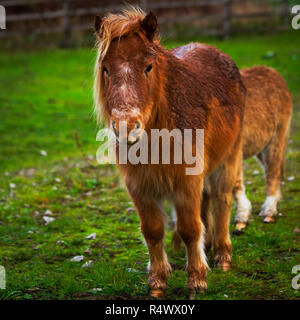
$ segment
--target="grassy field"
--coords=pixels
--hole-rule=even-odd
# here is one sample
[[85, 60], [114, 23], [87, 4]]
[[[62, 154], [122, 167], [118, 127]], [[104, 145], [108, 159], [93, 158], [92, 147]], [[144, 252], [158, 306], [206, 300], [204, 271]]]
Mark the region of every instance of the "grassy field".
[[[137, 215], [122, 185], [117, 170], [113, 167], [100, 167], [94, 159], [98, 145], [95, 139], [97, 131], [92, 114], [92, 84], [95, 49], [74, 49], [24, 53], [0, 53], [0, 262], [6, 269], [6, 290], [0, 290], [1, 299], [148, 299], [146, 265], [148, 260], [147, 251], [142, 241]], [[209, 254], [211, 271], [208, 275], [208, 292], [197, 299], [300, 299], [300, 292], [291, 288], [292, 267], [300, 263], [300, 218], [300, 42], [299, 31], [288, 33], [240, 37], [225, 42], [214, 39], [203, 39], [165, 40], [164, 44], [170, 48], [191, 41], [200, 41], [212, 43], [230, 55], [240, 67], [265, 64], [276, 68], [287, 80], [294, 99], [294, 113], [287, 157], [287, 180], [283, 186], [283, 198], [279, 207], [280, 214], [275, 225], [265, 225], [257, 215], [264, 198], [264, 178], [260, 167], [252, 158], [245, 163], [247, 193], [253, 205], [253, 214], [248, 229], [240, 236], [232, 235], [233, 249], [233, 269], [226, 274], [213, 267], [213, 254]], [[170, 230], [166, 239], [168, 253], [173, 269], [166, 294], [167, 299], [187, 299], [184, 249], [175, 255], [170, 248]], [[70, 260], [76, 256], [84, 256], [80, 262]], [[92, 233], [96, 234], [96, 239], [86, 239]]]

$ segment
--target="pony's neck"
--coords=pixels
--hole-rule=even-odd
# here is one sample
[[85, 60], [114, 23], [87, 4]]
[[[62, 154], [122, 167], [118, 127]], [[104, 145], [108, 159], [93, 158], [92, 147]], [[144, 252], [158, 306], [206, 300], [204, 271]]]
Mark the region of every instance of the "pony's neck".
[[195, 84], [195, 80], [192, 76], [187, 64], [183, 61], [177, 58], [168, 50], [159, 46], [157, 50], [159, 57], [159, 70], [160, 74], [159, 78], [159, 98], [153, 112], [153, 120], [152, 124], [156, 128], [166, 128], [170, 130], [181, 127], [181, 123], [190, 124], [190, 119], [188, 110], [192, 107], [191, 95], [189, 93], [189, 88], [197, 86], [197, 92], [202, 95], [201, 89], [199, 85]]

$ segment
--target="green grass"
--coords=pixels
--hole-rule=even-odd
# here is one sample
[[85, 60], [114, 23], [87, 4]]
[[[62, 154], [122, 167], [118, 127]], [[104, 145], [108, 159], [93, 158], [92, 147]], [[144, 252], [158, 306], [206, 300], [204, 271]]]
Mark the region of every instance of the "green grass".
[[[0, 265], [5, 266], [7, 275], [7, 289], [0, 291], [0, 299], [62, 299], [147, 298], [147, 274], [145, 270], [148, 258], [139, 229], [138, 218], [120, 180], [119, 174], [114, 167], [100, 167], [94, 159], [98, 144], [95, 140], [97, 130], [92, 114], [92, 88], [95, 51], [91, 49], [52, 50], [23, 53], [0, 53], [0, 139]], [[300, 209], [300, 44], [299, 31], [288, 33], [243, 37], [238, 37], [226, 42], [211, 39], [164, 40], [166, 46], [171, 47], [193, 41], [211, 42], [230, 55], [240, 67], [265, 64], [276, 68], [287, 80], [294, 99], [294, 112], [290, 141], [287, 154], [287, 176], [295, 176], [294, 181], [287, 181], [282, 187], [284, 195], [278, 210], [281, 214], [274, 225], [265, 225], [256, 214], [264, 200], [264, 181], [262, 171], [253, 158], [245, 163], [245, 174], [247, 183], [247, 193], [253, 205], [253, 214], [248, 229], [240, 237], [232, 235], [233, 249], [233, 269], [227, 273], [222, 273], [213, 266], [213, 254], [209, 255], [211, 270], [208, 276], [208, 291], [198, 299], [300, 299], [300, 292], [291, 287], [292, 267], [300, 263], [299, 234], [292, 231], [300, 227], [299, 217]], [[184, 250], [175, 255], [170, 248], [170, 230], [166, 240], [168, 254], [174, 270], [170, 276], [166, 297], [170, 299], [187, 299]], [[46, 210], [50, 210], [55, 220], [47, 225], [44, 220]], [[84, 261], [72, 263], [71, 257], [84, 254]], [[98, 235], [95, 240], [89, 240], [85, 237], [94, 232]], [[89, 260], [95, 261], [91, 267], [81, 268]], [[269, 51], [275, 52], [269, 60], [263, 56]], [[74, 134], [77, 133], [82, 149], [78, 148]], [[41, 150], [46, 150], [47, 156], [41, 156]], [[253, 174], [253, 170], [260, 170], [258, 175]], [[82, 152], [88, 156], [83, 158]]]

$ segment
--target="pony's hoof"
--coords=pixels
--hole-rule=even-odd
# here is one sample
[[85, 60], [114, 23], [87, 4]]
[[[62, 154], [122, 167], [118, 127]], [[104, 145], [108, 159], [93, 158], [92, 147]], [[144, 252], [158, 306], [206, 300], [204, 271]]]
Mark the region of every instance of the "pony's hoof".
[[165, 296], [164, 295], [164, 291], [160, 289], [152, 289], [150, 292], [151, 297], [157, 298]]
[[241, 231], [247, 227], [247, 223], [243, 222], [237, 222], [235, 228], [237, 229], [235, 230]]
[[264, 223], [274, 223], [275, 221], [274, 217], [270, 216], [266, 216], [264, 219]]
[[196, 297], [198, 293], [203, 294], [205, 293], [205, 288], [200, 288], [198, 289], [192, 288], [190, 289], [189, 290], [189, 300], [195, 300]]
[[231, 268], [231, 263], [227, 261], [222, 261], [224, 262], [221, 262], [218, 264], [218, 268], [223, 271], [226, 272], [230, 270]]
[[197, 293], [198, 292], [194, 289], [189, 289], [189, 300], [195, 300]]

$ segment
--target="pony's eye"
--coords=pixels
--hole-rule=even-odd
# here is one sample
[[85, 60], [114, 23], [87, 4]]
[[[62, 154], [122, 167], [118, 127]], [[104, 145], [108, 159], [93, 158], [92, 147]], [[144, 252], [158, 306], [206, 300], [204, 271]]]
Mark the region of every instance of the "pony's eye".
[[152, 70], [152, 64], [150, 64], [150, 66], [149, 64], [145, 70], [146, 75], [148, 73]]
[[109, 73], [108, 69], [104, 66], [103, 67], [103, 73], [107, 75], [108, 77]]

